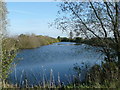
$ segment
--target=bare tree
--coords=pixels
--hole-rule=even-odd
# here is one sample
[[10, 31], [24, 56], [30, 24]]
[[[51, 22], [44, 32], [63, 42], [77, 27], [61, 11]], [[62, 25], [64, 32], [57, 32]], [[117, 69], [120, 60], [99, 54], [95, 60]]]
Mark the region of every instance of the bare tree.
[[[60, 18], [60, 17], [55, 20], [55, 24], [57, 28], [63, 30], [63, 31], [68, 30], [72, 31], [77, 34], [75, 35], [80, 35], [87, 38], [95, 37], [104, 45], [103, 50], [103, 54], [104, 52], [107, 57], [108, 61], [111, 61], [111, 50], [114, 51], [116, 56], [118, 60], [118, 64], [120, 65], [120, 33], [119, 20], [120, 14], [119, 9], [120, 5], [119, 2], [107, 2], [105, 1], [101, 2], [64, 2], [59, 5], [61, 9], [58, 14], [65, 13], [65, 16], [64, 16]], [[109, 41], [108, 39], [109, 37]]]

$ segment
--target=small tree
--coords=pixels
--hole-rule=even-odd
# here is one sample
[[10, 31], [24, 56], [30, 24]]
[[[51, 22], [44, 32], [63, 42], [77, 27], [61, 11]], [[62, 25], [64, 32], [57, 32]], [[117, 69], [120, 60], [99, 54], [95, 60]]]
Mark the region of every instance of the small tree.
[[61, 41], [61, 37], [59, 36], [56, 38], [60, 41]]
[[14, 45], [8, 49], [9, 48], [5, 48], [8, 47], [6, 43], [8, 42], [8, 39], [6, 38], [7, 26], [7, 15], [8, 11], [7, 13], [6, 3], [4, 1], [0, 1], [0, 79], [1, 79], [0, 83], [2, 80], [2, 84], [4, 84], [5, 81], [9, 74], [10, 73], [13, 60], [14, 59], [16, 54], [16, 50], [14, 46], [16, 45]]

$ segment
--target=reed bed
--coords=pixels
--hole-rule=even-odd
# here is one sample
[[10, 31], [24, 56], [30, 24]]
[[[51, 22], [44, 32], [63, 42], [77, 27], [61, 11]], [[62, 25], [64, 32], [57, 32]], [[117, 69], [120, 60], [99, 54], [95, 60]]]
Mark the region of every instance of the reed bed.
[[[30, 78], [27, 78], [27, 74], [26, 72], [28, 71], [22, 70], [21, 72], [21, 76], [19, 77], [15, 77], [17, 76], [16, 73], [17, 70], [15, 70], [14, 75], [16, 83], [12, 84], [13, 83], [7, 83], [7, 84], [5, 83], [3, 87], [6, 88], [41, 88], [48, 89], [55, 88], [57, 89], [62, 88], [66, 89], [70, 88], [74, 89], [72, 88], [107, 88], [105, 89], [110, 88], [119, 88], [120, 81], [119, 80], [119, 75], [118, 77], [119, 73], [117, 72], [119, 72], [116, 65], [113, 68], [113, 64], [115, 63], [111, 63], [112, 67], [110, 66], [109, 65], [110, 72], [107, 70], [106, 73], [102, 71], [104, 70], [99, 71], [100, 69], [99, 65], [95, 65], [91, 68], [89, 70], [86, 74], [86, 78], [83, 82], [81, 79], [81, 73], [78, 72], [80, 71], [75, 71], [78, 73], [72, 74], [65, 74], [64, 77], [66, 81], [65, 82], [60, 79], [63, 78], [59, 76], [63, 73], [59, 73], [58, 71], [57, 75], [57, 79], [55, 79], [55, 76], [54, 71], [55, 70], [51, 69], [48, 76], [48, 74], [46, 74], [46, 68], [45, 70], [42, 66], [42, 70], [40, 73], [38, 70], [37, 74], [33, 73], [32, 68], [30, 74], [31, 74], [33, 83], [35, 82], [33, 81], [38, 82], [34, 84], [30, 84], [31, 81]], [[108, 64], [105, 63], [105, 65], [104, 63], [102, 67], [101, 65], [101, 69], [107, 65], [106, 70], [107, 68], [108, 70]], [[103, 83], [98, 82], [103, 79], [100, 78], [106, 78], [102, 81]], [[39, 78], [36, 76], [38, 73]], [[111, 74], [111, 75], [109, 74], [108, 76], [108, 73], [112, 73]], [[18, 78], [20, 78], [19, 80], [18, 82]], [[110, 79], [111, 81], [108, 80]], [[117, 73], [114, 73], [115, 72]], [[112, 78], [109, 78], [110, 77]]]

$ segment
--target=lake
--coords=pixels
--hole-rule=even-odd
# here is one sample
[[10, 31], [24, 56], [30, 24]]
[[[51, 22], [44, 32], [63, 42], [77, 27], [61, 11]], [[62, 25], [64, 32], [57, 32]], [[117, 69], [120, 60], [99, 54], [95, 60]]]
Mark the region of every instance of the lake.
[[14, 68], [12, 73], [10, 74], [8, 79], [10, 83], [16, 84], [23, 85], [25, 84], [25, 80], [27, 80], [27, 84], [30, 85], [35, 85], [42, 84], [48, 82], [52, 82], [56, 84], [58, 84], [58, 82], [63, 82], [64, 84], [68, 84], [72, 82], [73, 80], [73, 78], [77, 73], [74, 69], [75, 66], [79, 66], [81, 69], [80, 80], [84, 80], [85, 77], [86, 67], [90, 67], [95, 64], [101, 64], [101, 60], [103, 60], [104, 56], [103, 54], [99, 52], [100, 48], [91, 46], [84, 44], [82, 44], [76, 45], [76, 43], [68, 42], [57, 42], [59, 43], [54, 43], [50, 45], [48, 45], [33, 49], [28, 49], [22, 50], [17, 54], [15, 63], [17, 64], [16, 67], [17, 68]]

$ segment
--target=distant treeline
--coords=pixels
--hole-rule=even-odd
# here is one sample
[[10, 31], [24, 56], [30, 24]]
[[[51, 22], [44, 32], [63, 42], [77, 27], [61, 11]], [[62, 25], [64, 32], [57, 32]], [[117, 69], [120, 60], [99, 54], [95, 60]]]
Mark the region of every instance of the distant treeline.
[[90, 38], [90, 39], [79, 37], [75, 37], [71, 39], [72, 38], [62, 37], [58, 36], [57, 39], [61, 42], [71, 42], [82, 43], [94, 46], [105, 46], [103, 42], [105, 42], [110, 43], [108, 44], [112, 46], [112, 44], [113, 38], [100, 38], [104, 41], [102, 41], [97, 38]]
[[84, 39], [80, 37], [76, 37], [71, 39], [72, 38], [62, 37], [58, 36], [57, 39], [61, 42], [72, 42], [81, 43], [83, 40]]
[[12, 37], [6, 38], [3, 42], [5, 46], [5, 47], [7, 50], [11, 48], [26, 49], [30, 49], [39, 47], [44, 45], [48, 45], [52, 43], [58, 42], [58, 40], [54, 38], [46, 36], [38, 35], [33, 35], [35, 34], [31, 35], [28, 35], [22, 34], [16, 37]]

